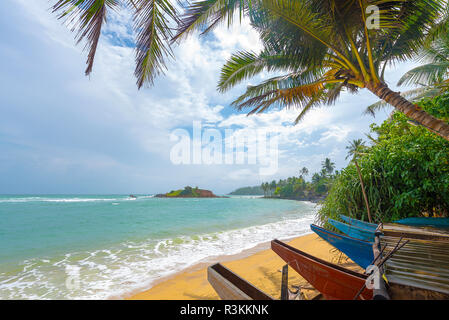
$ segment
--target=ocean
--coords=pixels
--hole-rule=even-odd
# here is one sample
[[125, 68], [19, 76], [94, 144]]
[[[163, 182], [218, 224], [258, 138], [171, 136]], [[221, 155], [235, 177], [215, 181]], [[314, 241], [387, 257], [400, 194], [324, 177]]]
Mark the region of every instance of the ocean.
[[287, 239], [310, 232], [309, 224], [314, 220], [316, 207], [314, 203], [286, 200], [264, 199], [257, 197], [241, 197], [198, 199], [171, 199], [155, 198], [150, 195], [137, 195], [137, 200], [124, 195], [2, 195], [0, 199], [0, 299], [103, 299], [124, 297], [132, 291], [148, 289], [154, 281], [187, 268], [200, 262], [209, 262], [220, 256], [236, 254], [276, 238]]

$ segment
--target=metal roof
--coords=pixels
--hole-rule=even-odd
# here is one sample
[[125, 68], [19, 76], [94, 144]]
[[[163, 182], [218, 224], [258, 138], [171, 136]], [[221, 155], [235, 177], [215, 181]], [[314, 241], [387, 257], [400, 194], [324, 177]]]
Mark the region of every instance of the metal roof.
[[[394, 254], [384, 265], [385, 274], [389, 282], [409, 286], [436, 291], [449, 294], [449, 241], [428, 240], [416, 239], [409, 239], [408, 243]], [[386, 244], [387, 246], [384, 252], [384, 256], [395, 247], [399, 239], [398, 237], [381, 236], [380, 241], [382, 248]]]

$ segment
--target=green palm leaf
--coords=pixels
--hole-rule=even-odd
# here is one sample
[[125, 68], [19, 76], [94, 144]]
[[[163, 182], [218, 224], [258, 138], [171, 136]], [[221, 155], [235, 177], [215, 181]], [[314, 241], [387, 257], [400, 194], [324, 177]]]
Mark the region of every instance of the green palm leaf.
[[291, 72], [298, 69], [297, 61], [294, 56], [282, 54], [271, 54], [266, 51], [262, 52], [258, 55], [252, 52], [239, 51], [231, 56], [221, 70], [221, 76], [218, 85], [219, 91], [224, 92], [228, 90], [244, 80], [253, 77], [264, 70], [268, 72], [281, 71], [289, 71]]
[[178, 21], [176, 10], [169, 0], [134, 0], [137, 10], [134, 15], [135, 28], [138, 33], [136, 41], [136, 64], [135, 75], [137, 79], [138, 88], [141, 88], [144, 84], [148, 84], [152, 85], [155, 77], [164, 72], [165, 66], [165, 57], [172, 56], [172, 51], [170, 46], [170, 42], [173, 35], [168, 23], [171, 21]]
[[411, 85], [415, 84], [430, 85], [441, 82], [447, 76], [449, 68], [449, 60], [445, 62], [429, 63], [425, 65], [417, 67], [409, 71], [402, 76], [398, 83], [399, 86], [404, 85]]
[[207, 32], [211, 30], [221, 22], [226, 20], [228, 26], [233, 22], [234, 14], [238, 10], [241, 19], [244, 11], [245, 11], [251, 7], [251, 0], [204, 0], [191, 3], [182, 16], [182, 21], [178, 26], [177, 32], [172, 40], [174, 41], [187, 36], [198, 29], [203, 32]]
[[92, 71], [94, 61], [97, 47], [101, 33], [102, 27], [106, 20], [108, 10], [116, 8], [118, 5], [118, 0], [59, 0], [52, 7], [53, 13], [58, 13], [58, 19], [65, 19], [66, 24], [71, 25], [72, 31], [76, 31], [77, 44], [86, 39], [86, 44], [84, 48], [88, 50], [87, 67], [84, 74], [89, 75]]

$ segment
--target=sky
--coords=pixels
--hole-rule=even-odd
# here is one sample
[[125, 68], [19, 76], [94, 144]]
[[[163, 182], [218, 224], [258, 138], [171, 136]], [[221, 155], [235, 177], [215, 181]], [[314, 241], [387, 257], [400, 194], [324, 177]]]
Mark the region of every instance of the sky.
[[[257, 34], [246, 21], [236, 23], [229, 29], [222, 25], [206, 37], [194, 35], [174, 48], [175, 60], [167, 60], [168, 69], [164, 75], [157, 78], [153, 87], [138, 90], [135, 84], [132, 20], [126, 9], [110, 15], [102, 34], [92, 74], [88, 77], [84, 76], [86, 53], [81, 45], [75, 45], [74, 36], [50, 11], [51, 0], [4, 0], [0, 14], [0, 164], [0, 194], [149, 194], [166, 192], [189, 185], [212, 190], [218, 194], [225, 194], [239, 187], [257, 185], [261, 182], [298, 175], [299, 169], [305, 166], [312, 172], [319, 171], [323, 158], [330, 157], [339, 170], [347, 165], [345, 148], [350, 140], [365, 137], [371, 123], [384, 121], [392, 109], [381, 110], [375, 118], [363, 114], [365, 107], [379, 100], [364, 89], [358, 95], [343, 94], [334, 106], [326, 106], [312, 111], [297, 125], [292, 124], [299, 111], [274, 109], [265, 114], [247, 117], [245, 112], [237, 112], [229, 104], [251, 84], [255, 84], [269, 77], [266, 73], [244, 82], [225, 94], [218, 93], [216, 88], [221, 67], [232, 53], [241, 50], [259, 51], [261, 47]], [[265, 129], [277, 132], [279, 155], [277, 169], [272, 175], [261, 174], [261, 163], [251, 164], [175, 164], [169, 156], [177, 142], [173, 139], [173, 131], [181, 129], [192, 134], [194, 121], [223, 132], [232, 129], [235, 135], [245, 129], [258, 130]], [[409, 61], [386, 71], [387, 82], [393, 89], [400, 76], [415, 65]]]

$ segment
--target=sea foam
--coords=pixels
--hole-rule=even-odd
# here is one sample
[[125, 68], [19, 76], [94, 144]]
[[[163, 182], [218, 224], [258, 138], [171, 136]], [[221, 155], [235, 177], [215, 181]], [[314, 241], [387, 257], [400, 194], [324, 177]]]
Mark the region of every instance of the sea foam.
[[[284, 218], [276, 222], [244, 228], [196, 235], [162, 239], [151, 239], [136, 242], [128, 241], [112, 248], [92, 251], [68, 253], [58, 257], [42, 259], [29, 259], [22, 262], [14, 272], [0, 272], [0, 299], [96, 299], [121, 298], [134, 291], [147, 289], [157, 280], [187, 268], [201, 262], [211, 263], [217, 260], [220, 256], [237, 254], [273, 239], [286, 239], [302, 235], [310, 232], [309, 224], [313, 222], [314, 212], [313, 205], [309, 204], [310, 208], [299, 217], [292, 219]], [[75, 279], [75, 286], [67, 286], [67, 279]]]

